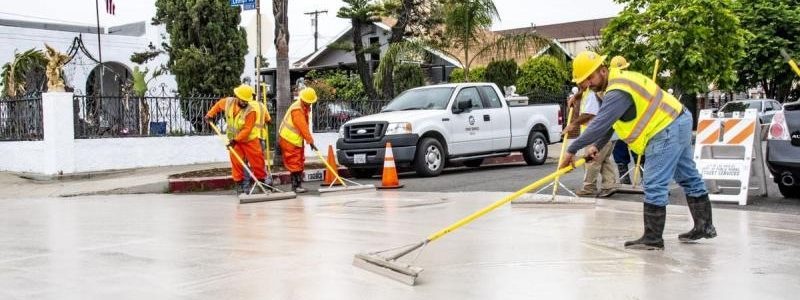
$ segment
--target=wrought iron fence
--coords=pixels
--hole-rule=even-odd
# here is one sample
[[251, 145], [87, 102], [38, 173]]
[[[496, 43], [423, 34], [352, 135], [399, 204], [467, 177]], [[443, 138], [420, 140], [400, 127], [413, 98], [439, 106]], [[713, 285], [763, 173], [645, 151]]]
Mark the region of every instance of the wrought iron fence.
[[314, 132], [338, 132], [341, 125], [350, 120], [359, 117], [377, 113], [391, 101], [387, 100], [371, 100], [355, 101], [333, 100], [321, 100], [314, 105], [312, 119]]
[[179, 97], [160, 96], [156, 97], [145, 97], [123, 96], [116, 97], [74, 96], [74, 108], [75, 138], [81, 138], [137, 137], [151, 136], [209, 135], [213, 133], [205, 122], [204, 117], [206, 113], [220, 97], [205, 95], [203, 96]]
[[38, 95], [8, 98], [0, 98], [0, 141], [18, 141], [43, 140], [42, 96]]

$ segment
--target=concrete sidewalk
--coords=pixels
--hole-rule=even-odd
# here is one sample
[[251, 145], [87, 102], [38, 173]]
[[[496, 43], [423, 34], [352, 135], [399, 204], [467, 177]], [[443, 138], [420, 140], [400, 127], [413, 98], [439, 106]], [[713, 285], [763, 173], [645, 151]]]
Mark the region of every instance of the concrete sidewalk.
[[551, 299], [792, 299], [800, 288], [800, 229], [795, 216], [715, 209], [714, 220], [719, 236], [696, 244], [679, 243], [676, 236], [692, 225], [685, 206], [669, 206], [665, 235], [666, 251], [627, 251], [621, 244], [642, 234], [642, 206], [638, 203], [599, 200], [596, 209], [532, 208], [504, 206], [428, 245], [413, 264], [424, 268], [416, 286], [410, 287], [351, 266], [354, 253], [384, 249], [415, 242], [508, 194], [504, 193], [420, 193], [392, 191], [331, 197], [302, 196], [294, 200], [240, 205], [234, 196], [160, 195], [98, 196], [0, 201], [0, 211], [5, 212], [0, 238], [0, 298], [105, 299]]

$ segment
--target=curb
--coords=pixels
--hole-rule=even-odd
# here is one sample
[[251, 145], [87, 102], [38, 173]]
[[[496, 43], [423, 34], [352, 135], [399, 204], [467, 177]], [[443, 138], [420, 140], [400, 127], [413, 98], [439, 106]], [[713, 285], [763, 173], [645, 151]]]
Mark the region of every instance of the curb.
[[[169, 193], [183, 193], [203, 191], [219, 190], [232, 189], [234, 186], [234, 182], [229, 174], [228, 176], [203, 177], [189, 178], [176, 178], [168, 180], [168, 189]], [[311, 169], [304, 171], [304, 182], [323, 181], [325, 169]], [[289, 172], [280, 172], [271, 174], [275, 185], [279, 185], [287, 183], [291, 181]], [[345, 177], [349, 177], [349, 171], [345, 168], [338, 168], [339, 176]]]
[[[231, 189], [234, 184], [230, 175], [226, 176], [207, 177], [187, 178], [177, 178], [168, 180], [168, 189], [169, 193], [183, 193], [205, 191]], [[486, 159], [484, 165], [494, 165], [524, 162], [524, 157], [520, 154], [514, 154], [504, 157], [498, 157]], [[304, 182], [310, 182], [323, 181], [325, 169], [310, 169], [304, 171]], [[291, 181], [289, 172], [280, 172], [272, 174], [272, 178], [276, 185], [288, 183]], [[338, 170], [341, 177], [350, 177], [349, 170], [341, 166]]]

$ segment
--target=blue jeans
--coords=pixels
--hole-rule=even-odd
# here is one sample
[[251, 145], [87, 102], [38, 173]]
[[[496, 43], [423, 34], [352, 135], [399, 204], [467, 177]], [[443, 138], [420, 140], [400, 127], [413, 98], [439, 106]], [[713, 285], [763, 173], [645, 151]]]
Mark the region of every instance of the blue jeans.
[[683, 188], [686, 196], [697, 197], [708, 193], [704, 182], [697, 169], [693, 160], [693, 147], [691, 142], [692, 134], [692, 116], [690, 112], [685, 111], [667, 127], [650, 139], [645, 150], [646, 161], [644, 165], [645, 171], [643, 181], [645, 196], [645, 203], [658, 206], [665, 206], [669, 203], [668, 196], [670, 182], [673, 179]]

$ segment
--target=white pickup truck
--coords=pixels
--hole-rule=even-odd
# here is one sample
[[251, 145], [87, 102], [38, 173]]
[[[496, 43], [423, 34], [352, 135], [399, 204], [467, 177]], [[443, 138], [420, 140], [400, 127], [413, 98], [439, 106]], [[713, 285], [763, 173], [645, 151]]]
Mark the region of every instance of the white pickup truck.
[[547, 145], [561, 140], [563, 115], [558, 104], [510, 106], [496, 85], [492, 83], [459, 83], [427, 86], [408, 90], [397, 96], [379, 113], [350, 120], [341, 126], [337, 143], [337, 157], [340, 164], [347, 167], [352, 175], [359, 178], [370, 177], [380, 172], [383, 165], [386, 143], [391, 142], [395, 161], [398, 168], [403, 169], [413, 168], [418, 175], [427, 177], [439, 175], [447, 164], [460, 162], [469, 167], [479, 167], [485, 158], [507, 156], [516, 151], [521, 151], [525, 161], [530, 165], [539, 165], [544, 163], [547, 157]]

